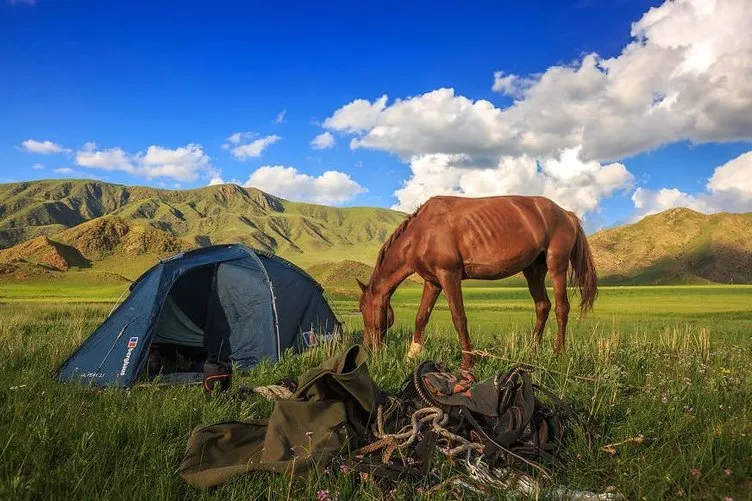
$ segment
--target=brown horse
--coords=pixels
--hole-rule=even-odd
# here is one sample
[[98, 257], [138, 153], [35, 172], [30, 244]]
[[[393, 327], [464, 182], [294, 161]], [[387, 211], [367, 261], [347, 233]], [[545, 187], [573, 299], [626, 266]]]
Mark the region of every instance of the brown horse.
[[362, 291], [360, 307], [364, 322], [364, 342], [375, 349], [381, 347], [386, 330], [394, 323], [390, 298], [400, 283], [415, 272], [424, 279], [423, 294], [415, 322], [415, 330], [408, 356], [416, 356], [422, 350], [422, 335], [436, 301], [442, 290], [446, 295], [463, 354], [461, 368], [467, 371], [473, 367], [474, 361], [462, 296], [461, 279], [495, 280], [523, 272], [535, 305], [537, 319], [533, 334], [536, 345], [540, 343], [551, 306], [545, 284], [546, 273], [550, 273], [555, 296], [558, 328], [555, 349], [557, 356], [564, 349], [566, 328], [570, 309], [567, 291], [567, 272], [571, 263], [569, 280], [580, 292], [580, 307], [582, 314], [592, 308], [597, 292], [597, 277], [593, 259], [580, 221], [574, 213], [566, 211], [546, 197], [508, 196], [477, 198], [438, 196], [430, 199], [402, 222], [382, 246], [368, 285], [358, 282]]

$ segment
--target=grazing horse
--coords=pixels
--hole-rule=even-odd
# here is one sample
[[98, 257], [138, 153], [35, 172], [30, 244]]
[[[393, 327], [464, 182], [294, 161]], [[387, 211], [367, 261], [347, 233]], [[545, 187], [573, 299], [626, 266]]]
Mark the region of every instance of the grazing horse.
[[496, 280], [523, 272], [533, 299], [537, 318], [533, 333], [536, 346], [540, 343], [551, 306], [545, 284], [545, 277], [549, 272], [555, 296], [558, 329], [554, 351], [558, 356], [565, 348], [565, 336], [570, 306], [567, 291], [567, 271], [570, 283], [579, 289], [581, 314], [591, 309], [597, 294], [597, 277], [593, 259], [581, 222], [575, 214], [563, 209], [548, 198], [537, 196], [501, 196], [478, 198], [438, 196], [430, 199], [402, 222], [382, 246], [368, 284], [358, 281], [362, 293], [359, 306], [364, 322], [364, 342], [375, 349], [381, 347], [386, 331], [395, 321], [390, 300], [398, 285], [415, 272], [424, 279], [423, 294], [415, 322], [415, 330], [408, 356], [413, 357], [421, 352], [423, 332], [436, 301], [442, 290], [446, 296], [463, 353], [461, 369], [468, 372], [474, 365], [473, 349], [469, 335], [461, 287], [462, 279]]

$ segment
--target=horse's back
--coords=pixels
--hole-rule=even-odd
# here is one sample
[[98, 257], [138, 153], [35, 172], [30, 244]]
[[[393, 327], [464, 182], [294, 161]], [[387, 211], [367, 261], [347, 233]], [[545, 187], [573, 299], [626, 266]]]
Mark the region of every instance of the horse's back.
[[542, 196], [510, 195], [479, 197], [466, 197], [445, 195], [431, 197], [417, 212], [424, 218], [438, 220], [448, 224], [455, 222], [467, 222], [467, 218], [482, 217], [491, 224], [496, 220], [518, 225], [524, 223], [540, 226], [545, 229], [553, 229], [552, 225], [563, 222], [570, 223], [569, 213], [549, 198]]
[[562, 224], [571, 225], [567, 212], [548, 198], [539, 196], [511, 196], [503, 196], [471, 198], [451, 196], [435, 196], [425, 203], [416, 214], [423, 237], [422, 245], [416, 245], [414, 249], [420, 253], [419, 262], [434, 259], [438, 261], [463, 263], [467, 276], [477, 278], [498, 278], [516, 273], [529, 264], [545, 249]]

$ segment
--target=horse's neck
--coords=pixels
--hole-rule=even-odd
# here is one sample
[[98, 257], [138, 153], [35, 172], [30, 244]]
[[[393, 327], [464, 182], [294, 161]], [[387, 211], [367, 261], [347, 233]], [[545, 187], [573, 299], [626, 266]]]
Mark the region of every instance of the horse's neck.
[[404, 260], [398, 257], [401, 253], [393, 247], [385, 256], [382, 262], [377, 265], [371, 278], [371, 284], [375, 291], [384, 295], [389, 298], [397, 288], [405, 279], [411, 275], [414, 271]]

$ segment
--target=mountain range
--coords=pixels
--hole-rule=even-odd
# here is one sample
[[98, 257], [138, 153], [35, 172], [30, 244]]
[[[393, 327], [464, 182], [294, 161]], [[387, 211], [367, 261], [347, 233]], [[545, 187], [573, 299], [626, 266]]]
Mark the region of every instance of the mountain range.
[[[307, 269], [326, 286], [337, 289], [351, 287], [355, 278], [367, 279], [381, 245], [406, 214], [388, 209], [363, 207], [341, 208], [287, 201], [256, 189], [227, 184], [191, 190], [170, 190], [78, 180], [45, 180], [0, 185], [0, 280], [49, 279], [77, 272], [132, 280], [160, 258], [195, 247], [221, 243], [238, 242], [281, 255]], [[687, 209], [673, 209], [644, 218], [636, 223], [600, 231], [588, 237], [603, 284], [752, 283], [752, 214], [703, 214]]]

